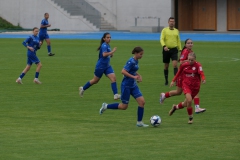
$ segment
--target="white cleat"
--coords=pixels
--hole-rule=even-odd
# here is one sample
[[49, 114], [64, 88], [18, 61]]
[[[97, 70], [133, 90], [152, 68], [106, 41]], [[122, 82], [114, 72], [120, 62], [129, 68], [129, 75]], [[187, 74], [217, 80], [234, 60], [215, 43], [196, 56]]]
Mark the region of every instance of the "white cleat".
[[196, 108], [195, 111], [196, 114], [205, 112], [207, 110], [204, 108]]
[[102, 106], [99, 111], [100, 116], [102, 114], [103, 114], [104, 111], [107, 110], [107, 106], [108, 104], [104, 102], [102, 105]]
[[114, 95], [114, 100], [117, 100], [121, 98], [121, 95], [117, 94]]
[[83, 93], [84, 93], [83, 87], [79, 87], [79, 93], [80, 97], [83, 97]]
[[161, 93], [160, 95], [160, 99], [159, 100], [160, 104], [164, 104], [163, 103], [165, 99], [165, 93]]
[[36, 78], [32, 81], [36, 84], [43, 84], [38, 80], [40, 79]]
[[139, 127], [148, 127], [150, 125], [145, 124], [141, 121], [139, 122], [137, 122], [136, 126]]
[[20, 79], [19, 77], [16, 81], [16, 83], [21, 84], [23, 84], [22, 81], [21, 77]]

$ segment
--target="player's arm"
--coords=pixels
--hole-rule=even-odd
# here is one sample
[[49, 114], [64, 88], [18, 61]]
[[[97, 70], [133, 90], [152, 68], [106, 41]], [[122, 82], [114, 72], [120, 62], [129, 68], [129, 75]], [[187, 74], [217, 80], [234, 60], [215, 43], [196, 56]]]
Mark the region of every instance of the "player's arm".
[[181, 65], [186, 62], [188, 61], [187, 58], [188, 56], [187, 51], [188, 53], [187, 49], [184, 49], [181, 54], [180, 57], [180, 65]]
[[165, 35], [165, 29], [163, 29], [161, 33], [160, 39], [160, 43], [162, 46], [162, 47], [166, 46], [165, 41], [164, 43]]
[[178, 35], [177, 39], [178, 37], [178, 50], [181, 51], [182, 50], [180, 37], [179, 31], [176, 32], [178, 32], [177, 36]]
[[22, 44], [27, 48], [32, 51], [34, 51], [34, 49], [32, 47], [28, 46], [28, 44], [31, 40], [33, 38], [29, 37], [23, 41]]
[[42, 20], [40, 28], [46, 28], [52, 26], [50, 24], [46, 24], [44, 20]]
[[106, 48], [104, 46], [103, 53], [103, 57], [111, 56], [112, 57], [114, 52], [118, 49], [115, 47], [114, 47], [112, 51], [108, 52], [107, 51], [107, 45]]
[[138, 75], [137, 82], [142, 82], [142, 77], [137, 71], [136, 73], [137, 77]]
[[137, 80], [138, 78], [137, 74], [136, 76], [132, 75], [124, 68], [123, 68], [121, 72], [124, 76], [132, 78]]
[[182, 73], [183, 69], [183, 65], [180, 65], [179, 69], [177, 73], [174, 77], [170, 85], [171, 88], [174, 84], [176, 80]]
[[206, 79], [201, 65], [199, 62], [198, 71], [199, 75], [200, 73], [202, 83], [206, 83]]

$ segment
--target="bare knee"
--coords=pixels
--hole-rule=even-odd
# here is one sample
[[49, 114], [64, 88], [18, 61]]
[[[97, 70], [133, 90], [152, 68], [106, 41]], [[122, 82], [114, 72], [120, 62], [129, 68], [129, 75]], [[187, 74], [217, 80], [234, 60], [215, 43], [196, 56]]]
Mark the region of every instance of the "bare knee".
[[138, 102], [139, 106], [144, 107], [145, 105], [145, 100], [142, 100]]

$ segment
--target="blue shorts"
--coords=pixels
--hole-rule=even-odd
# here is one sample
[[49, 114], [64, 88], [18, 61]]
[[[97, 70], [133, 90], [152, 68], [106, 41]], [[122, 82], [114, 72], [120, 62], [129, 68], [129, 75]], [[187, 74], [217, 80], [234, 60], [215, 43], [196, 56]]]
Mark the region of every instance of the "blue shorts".
[[45, 39], [49, 39], [49, 35], [47, 34], [39, 34], [39, 40], [42, 41]]
[[34, 52], [28, 52], [27, 55], [27, 63], [28, 65], [32, 65], [33, 63], [38, 64], [40, 61], [36, 55], [36, 53]]
[[114, 73], [113, 68], [110, 66], [106, 67], [108, 68], [100, 69], [96, 68], [94, 73], [96, 77], [101, 78], [104, 73], [107, 77], [108, 74]]
[[135, 87], [131, 88], [127, 87], [122, 85], [121, 88], [121, 99], [123, 104], [128, 104], [130, 99], [130, 95], [132, 95], [135, 99], [142, 96], [142, 94], [137, 85]]

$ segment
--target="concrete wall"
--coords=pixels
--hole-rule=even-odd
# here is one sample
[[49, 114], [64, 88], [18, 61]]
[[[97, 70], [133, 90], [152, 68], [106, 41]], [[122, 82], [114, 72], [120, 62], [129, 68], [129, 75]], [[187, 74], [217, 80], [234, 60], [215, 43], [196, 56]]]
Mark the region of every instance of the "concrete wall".
[[217, 0], [217, 31], [227, 31], [227, 0]]
[[[140, 27], [149, 26], [157, 26], [158, 22], [157, 18], [160, 18], [160, 25], [163, 26], [167, 26], [168, 24], [168, 18], [174, 13], [172, 7], [172, 1], [174, 0], [86, 0], [95, 7], [97, 2], [98, 3], [102, 5], [102, 9], [101, 7], [96, 7], [102, 14], [102, 15], [108, 22], [112, 24], [119, 30], [130, 30], [131, 26], [135, 26], [135, 18], [138, 17], [137, 21], [137, 25]], [[106, 15], [103, 14], [106, 13]]]
[[81, 16], [71, 16], [65, 11], [49, 0], [0, 0], [0, 16], [7, 20], [13, 24], [18, 26], [18, 24], [24, 28], [27, 28], [40, 27], [41, 20], [44, 18], [44, 13], [47, 12], [50, 14], [49, 22], [52, 26], [48, 29], [57, 28], [61, 30], [73, 30], [91, 31], [95, 31], [99, 30], [84, 18]]

